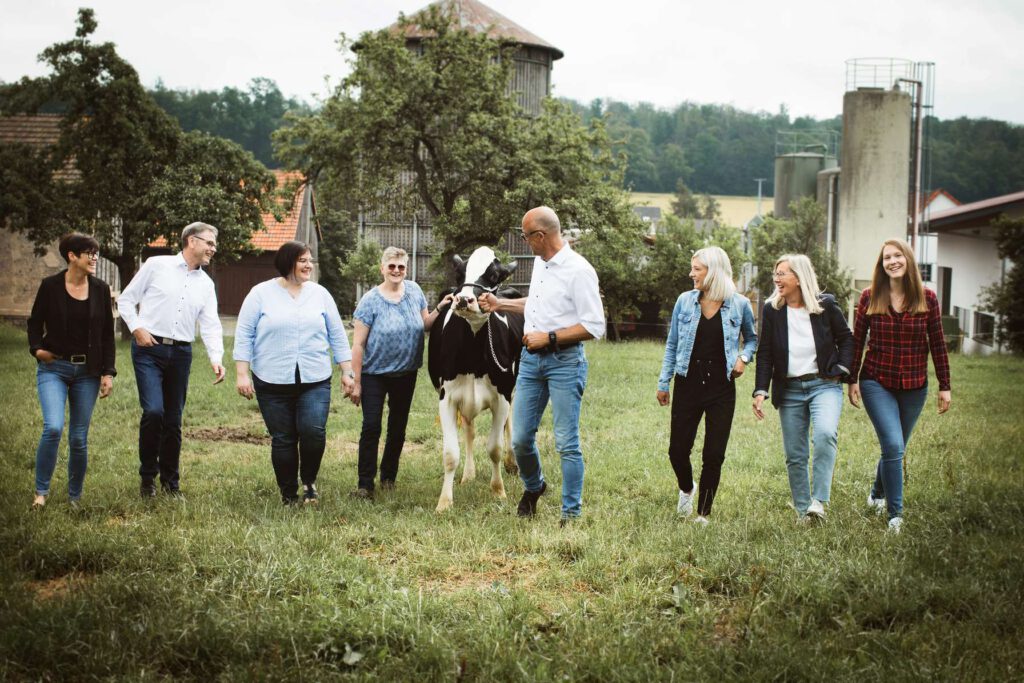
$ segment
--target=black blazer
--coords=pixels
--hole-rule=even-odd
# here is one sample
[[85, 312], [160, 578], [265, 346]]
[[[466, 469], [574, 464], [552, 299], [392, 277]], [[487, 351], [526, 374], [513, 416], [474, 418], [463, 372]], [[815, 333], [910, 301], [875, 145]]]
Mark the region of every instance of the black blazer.
[[[816, 359], [820, 374], [826, 377], [844, 378], [848, 375], [854, 356], [854, 340], [843, 313], [833, 296], [823, 293], [818, 300], [823, 309], [822, 313], [809, 315], [816, 348]], [[759, 344], [756, 356], [755, 395], [760, 391], [768, 392], [770, 386], [772, 404], [777, 407], [781, 399], [781, 391], [785, 385], [788, 367], [788, 319], [786, 306], [776, 310], [771, 304], [766, 303], [762, 311]]]
[[[37, 349], [44, 349], [60, 356], [67, 356], [67, 309], [64, 271], [43, 279], [36, 296], [28, 322], [29, 353], [34, 357]], [[116, 376], [114, 330], [110, 288], [104, 281], [88, 275], [89, 325], [87, 360], [87, 367], [91, 374]]]

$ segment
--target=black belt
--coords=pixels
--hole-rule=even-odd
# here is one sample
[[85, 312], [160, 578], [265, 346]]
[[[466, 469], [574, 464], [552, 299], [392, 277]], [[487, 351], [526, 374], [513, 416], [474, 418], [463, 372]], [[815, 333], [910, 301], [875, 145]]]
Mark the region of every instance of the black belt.
[[804, 375], [786, 378], [789, 380], [798, 381], [810, 381], [819, 379], [827, 381], [839, 382], [839, 378], [826, 376], [816, 373], [809, 373]]
[[87, 354], [72, 354], [69, 356], [56, 356], [57, 359], [64, 360], [72, 364], [77, 365], [85, 365], [87, 362]]
[[540, 355], [546, 355], [553, 352], [555, 350], [565, 350], [577, 347], [581, 342], [573, 342], [566, 344], [559, 344], [557, 349], [552, 349], [549, 345], [536, 350], [528, 350], [530, 353]]
[[166, 337], [154, 337], [155, 341], [159, 344], [163, 345], [182, 346], [186, 346], [191, 344], [192, 342], [188, 341], [176, 340], [172, 338]]

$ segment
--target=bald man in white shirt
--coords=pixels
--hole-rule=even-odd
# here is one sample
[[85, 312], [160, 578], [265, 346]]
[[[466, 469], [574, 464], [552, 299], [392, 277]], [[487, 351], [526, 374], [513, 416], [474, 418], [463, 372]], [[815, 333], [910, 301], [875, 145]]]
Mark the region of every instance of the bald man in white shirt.
[[159, 475], [162, 491], [173, 496], [180, 496], [179, 466], [181, 446], [181, 424], [192, 360], [192, 343], [198, 323], [217, 385], [224, 379], [222, 326], [217, 315], [217, 299], [213, 281], [201, 268], [209, 264], [216, 251], [217, 228], [198, 221], [186, 227], [182, 234], [182, 252], [173, 256], [153, 256], [146, 261], [119, 296], [117, 304], [120, 315], [133, 334], [132, 355], [142, 413], [139, 432], [140, 492], [144, 498], [156, 496], [155, 478]]
[[535, 255], [529, 296], [521, 299], [498, 299], [492, 294], [484, 294], [478, 299], [482, 310], [521, 312], [525, 318], [522, 352], [513, 403], [512, 444], [525, 489], [516, 513], [522, 517], [534, 517], [538, 498], [547, 490], [535, 438], [539, 423], [549, 400], [552, 406], [555, 445], [560, 457], [562, 470], [562, 492], [561, 521], [563, 525], [581, 514], [584, 466], [579, 437], [579, 421], [582, 398], [587, 379], [588, 365], [583, 346], [583, 341], [601, 338], [605, 332], [605, 319], [596, 272], [586, 259], [572, 250], [562, 236], [559, 217], [549, 207], [538, 207], [526, 213], [522, 222], [522, 236]]

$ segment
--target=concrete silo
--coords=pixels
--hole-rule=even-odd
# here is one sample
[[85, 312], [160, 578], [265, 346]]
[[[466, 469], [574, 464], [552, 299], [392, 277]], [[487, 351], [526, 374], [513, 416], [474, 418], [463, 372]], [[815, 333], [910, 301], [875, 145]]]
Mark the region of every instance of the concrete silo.
[[911, 143], [912, 96], [898, 87], [899, 80], [913, 77], [913, 62], [906, 60], [850, 60], [847, 64], [847, 88], [843, 104], [842, 168], [838, 206], [836, 239], [837, 255], [841, 265], [852, 270], [855, 289], [860, 290], [869, 285], [872, 272], [882, 242], [890, 237], [906, 238], [908, 230], [908, 196]]

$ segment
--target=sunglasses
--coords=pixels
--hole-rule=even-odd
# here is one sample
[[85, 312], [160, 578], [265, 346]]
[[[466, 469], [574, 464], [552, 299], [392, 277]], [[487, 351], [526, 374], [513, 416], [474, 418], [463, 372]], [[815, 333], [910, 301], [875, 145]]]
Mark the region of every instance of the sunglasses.
[[387, 264], [386, 268], [390, 271], [396, 271], [402, 273], [406, 271], [406, 265], [402, 264]]

